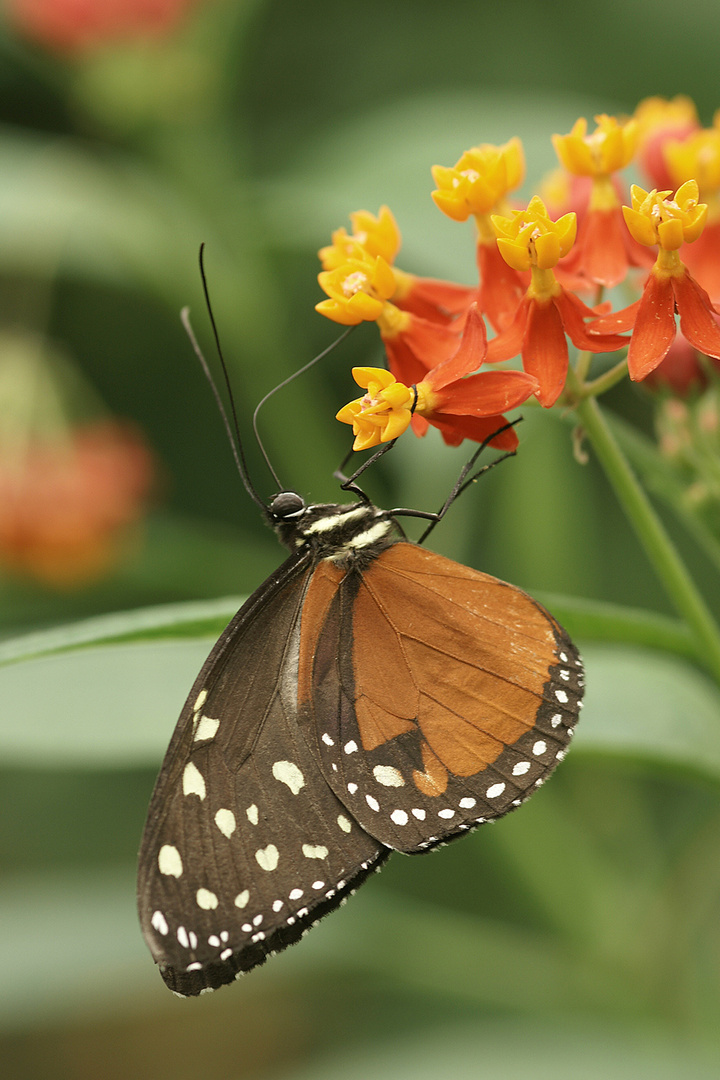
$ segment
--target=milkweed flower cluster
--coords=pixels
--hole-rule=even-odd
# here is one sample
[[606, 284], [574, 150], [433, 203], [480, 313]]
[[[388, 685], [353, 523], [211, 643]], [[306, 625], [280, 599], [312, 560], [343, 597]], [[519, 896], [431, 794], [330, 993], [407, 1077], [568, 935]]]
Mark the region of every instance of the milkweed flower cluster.
[[[340, 227], [321, 251], [320, 285], [328, 297], [315, 306], [321, 314], [345, 326], [375, 321], [385, 349], [387, 369], [359, 368], [352, 374], [366, 393], [340, 410], [338, 419], [353, 426], [356, 450], [392, 441], [409, 427], [419, 436], [435, 425], [450, 446], [467, 438], [481, 442], [504, 425], [504, 413], [532, 397], [543, 407], [572, 405], [578, 394], [599, 392], [584, 382], [593, 354], [619, 354], [613, 374], [641, 382], [682, 353], [682, 379], [690, 382], [688, 352], [720, 360], [720, 123], [703, 130], [689, 98], [646, 100], [629, 119], [597, 115], [593, 131], [581, 117], [568, 133], [552, 136], [561, 169], [526, 205], [511, 202], [525, 177], [524, 151], [517, 137], [500, 146], [485, 144], [468, 149], [453, 166], [433, 166], [433, 203], [454, 222], [474, 221], [479, 281], [472, 286], [416, 276], [395, 265], [402, 240], [389, 207], [382, 207], [377, 217], [363, 210], [351, 215], [351, 232]], [[602, 292], [621, 286], [641, 295], [615, 312]], [[625, 187], [620, 173], [632, 164], [649, 177], [649, 188]], [[498, 437], [497, 445], [514, 446], [512, 430]], [[568, 339], [578, 352], [572, 380]]]

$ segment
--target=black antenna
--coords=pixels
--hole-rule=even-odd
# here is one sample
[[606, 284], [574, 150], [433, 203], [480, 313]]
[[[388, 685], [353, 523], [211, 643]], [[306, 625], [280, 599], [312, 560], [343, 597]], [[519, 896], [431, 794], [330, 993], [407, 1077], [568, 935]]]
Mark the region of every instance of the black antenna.
[[[250, 480], [240, 434], [237, 412], [232, 387], [219, 336], [210, 298], [204, 266], [204, 242], [200, 244], [199, 255], [199, 265], [205, 301], [215, 341], [230, 405], [237, 448], [236, 460], [238, 456], [242, 464], [239, 468], [244, 483], [248, 492], [260, 506], [266, 507], [255, 490]], [[220, 401], [219, 394], [210, 375], [210, 381], [217, 400]], [[208, 366], [203, 357], [202, 363], [207, 375]], [[267, 461], [267, 456], [261, 445], [262, 453]], [[225, 410], [221, 408], [222, 415], [226, 419]], [[200, 353], [197, 345], [196, 352]], [[277, 481], [273, 471], [273, 478]]]
[[[257, 492], [250, 480], [246, 462], [239, 434], [237, 419], [233, 405], [234, 430], [230, 422], [223, 402], [209, 367], [196, 338], [189, 319], [189, 307], [184, 307], [180, 312], [181, 321], [212, 390], [219, 411], [225, 427], [238, 471], [248, 494], [263, 512], [267, 511], [266, 505]], [[227, 385], [227, 372], [223, 361], [222, 365]]]
[[[191, 326], [188, 306], [181, 310], [181, 320], [205, 375], [210, 385], [230, 442], [234, 459], [245, 488], [253, 500], [263, 511], [267, 511], [266, 505], [251, 482], [243, 447], [235, 401], [212, 307], [204, 266], [204, 242], [199, 248], [199, 265], [206, 307], [211, 325], [230, 405], [232, 419], [231, 423], [213, 376]], [[260, 408], [278, 391], [308, 370], [332, 351], [355, 327], [350, 326], [339, 337], [309, 362], [281, 382], [265, 395], [255, 409], [253, 415], [253, 429], [258, 446], [267, 467], [279, 491], [285, 490], [274, 469], [258, 432], [257, 419]]]
[[257, 443], [265, 460], [267, 466], [280, 490], [282, 488], [266, 452], [258, 431], [257, 420], [259, 411], [273, 395], [290, 384], [295, 379], [306, 372], [336, 348], [348, 335], [356, 327], [350, 326], [336, 339], [320, 353], [307, 363], [278, 384], [263, 397], [256, 407], [253, 414], [253, 429]]
[[[478, 458], [494, 439], [521, 422], [522, 416], [502, 426], [485, 438], [462, 468], [458, 478], [440, 510], [436, 512], [418, 510], [407, 508], [395, 508], [389, 511], [393, 516], [406, 516], [430, 522], [418, 540], [417, 544], [422, 544], [460, 495], [472, 485], [483, 474], [510, 457], [515, 456], [516, 450], [507, 451], [491, 462], [483, 466], [476, 472], [469, 476]], [[341, 482], [341, 489], [356, 494], [365, 502], [369, 502], [368, 496], [356, 483], [357, 479], [384, 454], [391, 450], [397, 441], [397, 437], [380, 447], [348, 477], [342, 472], [352, 455], [352, 449], [347, 455], [333, 475]]]

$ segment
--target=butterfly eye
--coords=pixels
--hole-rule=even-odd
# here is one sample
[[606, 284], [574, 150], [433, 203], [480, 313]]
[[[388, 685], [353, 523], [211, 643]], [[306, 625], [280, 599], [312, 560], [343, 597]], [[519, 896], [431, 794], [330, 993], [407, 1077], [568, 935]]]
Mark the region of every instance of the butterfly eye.
[[297, 493], [289, 491], [284, 491], [275, 496], [272, 500], [268, 509], [270, 515], [276, 520], [281, 521], [289, 519], [302, 513], [305, 509], [305, 502]]

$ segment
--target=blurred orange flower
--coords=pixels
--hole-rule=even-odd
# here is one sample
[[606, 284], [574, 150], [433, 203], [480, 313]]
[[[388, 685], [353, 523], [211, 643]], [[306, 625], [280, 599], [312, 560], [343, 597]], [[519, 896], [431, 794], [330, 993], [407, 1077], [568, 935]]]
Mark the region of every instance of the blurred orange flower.
[[198, 0], [4, 0], [8, 20], [28, 38], [48, 48], [63, 51], [78, 52], [120, 40], [161, 37], [172, 29], [189, 9], [198, 4]]
[[106, 572], [121, 554], [126, 527], [141, 517], [154, 472], [150, 453], [135, 431], [112, 420], [85, 426], [64, 439], [38, 439], [25, 448], [0, 453], [0, 565], [54, 587], [73, 587], [91, 581]]

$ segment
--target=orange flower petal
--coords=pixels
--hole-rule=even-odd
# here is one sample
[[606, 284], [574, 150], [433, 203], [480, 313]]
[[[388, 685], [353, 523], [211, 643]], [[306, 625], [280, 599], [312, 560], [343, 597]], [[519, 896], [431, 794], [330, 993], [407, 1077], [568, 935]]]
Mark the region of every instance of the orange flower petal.
[[498, 332], [508, 327], [514, 318], [529, 281], [529, 275], [523, 275], [509, 266], [502, 257], [496, 243], [491, 244], [479, 243], [477, 247], [477, 261], [480, 278], [479, 298], [480, 310], [486, 315], [494, 329]]
[[505, 361], [520, 354], [523, 346], [526, 322], [528, 317], [528, 308], [532, 302], [527, 295], [521, 301], [512, 322], [495, 338], [488, 343], [486, 362], [493, 363]]
[[462, 327], [454, 324], [450, 326], [425, 319], [408, 313], [409, 321], [407, 328], [392, 336], [383, 336], [391, 372], [397, 380], [408, 385], [420, 382], [428, 371], [450, 357], [457, 350]]
[[[623, 281], [631, 265], [638, 265], [638, 259], [630, 249], [631, 237], [628, 232], [620, 206], [610, 210], [589, 210], [581, 223], [577, 243], [571, 255], [567, 268], [580, 273], [591, 282], [611, 288]], [[651, 265], [654, 260], [651, 254], [642, 265]]]
[[709, 295], [713, 303], [720, 303], [720, 221], [716, 221], [706, 227], [701, 236], [691, 245], [686, 246], [683, 250], [682, 257], [683, 261], [694, 278]]
[[675, 316], [675, 300], [671, 278], [660, 278], [656, 273], [651, 273], [638, 306], [636, 319], [628, 353], [628, 368], [631, 379], [639, 381], [656, 368], [667, 353], [675, 337], [676, 331]]
[[682, 331], [686, 338], [698, 351], [716, 359], [720, 359], [720, 330], [713, 316], [713, 309], [709, 296], [686, 270], [682, 277], [673, 277], [672, 284]]
[[439, 391], [450, 383], [476, 371], [481, 365], [485, 357], [487, 348], [487, 340], [484, 322], [478, 311], [476, 303], [469, 310], [460, 344], [455, 354], [432, 370], [427, 379], [433, 391]]
[[568, 350], [563, 321], [555, 302], [535, 303], [530, 304], [522, 353], [524, 371], [536, 377], [540, 388], [537, 392], [538, 401], [545, 407], [550, 407], [557, 399], [564, 387], [568, 365]]
[[621, 333], [631, 330], [634, 326], [640, 306], [642, 300], [638, 300], [620, 311], [599, 318], [586, 325], [586, 329], [591, 335], [613, 333]]
[[[486, 417], [474, 417], [470, 416], [456, 417], [437, 414], [431, 423], [440, 431], [445, 444], [458, 447], [465, 438], [481, 443], [497, 432], [508, 423], [507, 418], [502, 415]], [[512, 452], [517, 448], [519, 440], [513, 428], [509, 428], [490, 440], [490, 445], [496, 448]]]
[[[463, 414], [486, 417], [490, 415], [495, 415], [518, 406], [539, 390], [538, 380], [525, 372], [515, 371], [490, 371], [476, 374], [461, 380], [445, 390], [440, 396], [442, 405], [438, 412], [453, 415]], [[436, 412], [429, 419], [434, 422]]]
[[456, 316], [465, 314], [470, 306], [478, 297], [477, 287], [464, 286], [443, 280], [406, 275], [395, 270], [398, 288], [393, 297], [393, 302], [397, 307], [431, 321], [450, 322]]
[[588, 327], [584, 321], [586, 317], [594, 315], [594, 311], [573, 294], [564, 290], [555, 298], [555, 303], [561, 315], [565, 331], [576, 347], [594, 352], [605, 352], [614, 351], [627, 345], [628, 340], [616, 334], [594, 332], [592, 336], [588, 333]]

